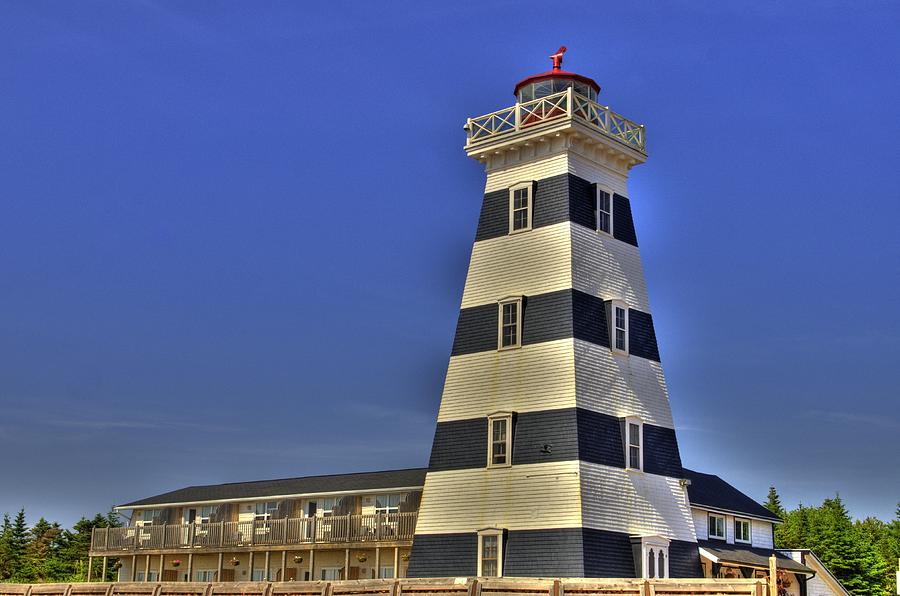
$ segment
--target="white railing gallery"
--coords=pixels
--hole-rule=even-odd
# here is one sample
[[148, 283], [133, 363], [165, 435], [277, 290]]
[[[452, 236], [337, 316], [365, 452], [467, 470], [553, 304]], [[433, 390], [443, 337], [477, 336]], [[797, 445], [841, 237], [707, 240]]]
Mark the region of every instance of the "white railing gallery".
[[470, 145], [515, 131], [525, 130], [538, 124], [569, 118], [577, 118], [596, 130], [641, 152], [645, 152], [645, 126], [636, 123], [591, 100], [570, 88], [564, 91], [510, 107], [468, 120], [466, 128]]
[[389, 542], [412, 539], [415, 529], [417, 513], [401, 513], [281, 519], [249, 521], [154, 525], [113, 528], [97, 528], [93, 530], [91, 548], [92, 552], [111, 552], [199, 547], [214, 548], [226, 548], [292, 544], [365, 542]]

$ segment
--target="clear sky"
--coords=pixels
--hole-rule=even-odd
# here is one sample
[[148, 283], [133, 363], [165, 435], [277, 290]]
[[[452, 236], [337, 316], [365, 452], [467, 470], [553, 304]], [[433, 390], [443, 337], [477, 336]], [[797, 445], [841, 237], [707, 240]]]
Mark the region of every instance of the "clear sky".
[[565, 66], [599, 81], [602, 102], [647, 126], [650, 160], [633, 171], [629, 187], [684, 464], [723, 477], [760, 501], [774, 483], [787, 504], [816, 503], [838, 491], [854, 515], [891, 518], [900, 496], [900, 422], [897, 375], [900, 364], [900, 6], [895, 2], [474, 2], [432, 3], [69, 1], [0, 3], [0, 512], [21, 508], [67, 524], [116, 504], [188, 485], [426, 465], [483, 189], [483, 170], [463, 153], [465, 119], [513, 104], [514, 82], [549, 67], [547, 56], [563, 43], [569, 47]]

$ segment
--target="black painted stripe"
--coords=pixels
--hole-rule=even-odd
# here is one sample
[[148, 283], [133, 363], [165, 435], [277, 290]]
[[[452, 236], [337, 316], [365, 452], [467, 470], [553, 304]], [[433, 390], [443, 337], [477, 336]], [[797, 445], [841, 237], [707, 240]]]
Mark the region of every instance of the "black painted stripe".
[[[619, 468], [625, 468], [625, 446], [623, 436], [623, 420], [614, 416], [580, 408], [558, 409], [518, 413], [513, 420], [512, 464], [517, 465], [577, 460]], [[437, 423], [429, 464], [429, 471], [484, 468], [487, 463], [487, 417]], [[649, 473], [678, 478], [683, 476], [679, 451], [674, 429], [644, 424], [644, 470]]]
[[[630, 536], [624, 533], [577, 527], [571, 528], [528, 530], [510, 530], [504, 534], [503, 564], [505, 577], [571, 577], [632, 578], [640, 576], [641, 563]], [[407, 575], [412, 578], [427, 577], [455, 577], [472, 576], [477, 573], [477, 532], [450, 534], [419, 534], [415, 536]], [[671, 577], [701, 577], [698, 545], [692, 542], [673, 540], [669, 546], [669, 569]]]
[[[571, 337], [610, 348], [610, 337], [606, 305], [602, 299], [574, 289], [568, 289], [524, 298], [522, 318], [522, 345], [529, 345]], [[499, 306], [494, 303], [461, 309], [452, 349], [451, 356], [496, 350], [498, 345]], [[659, 361], [659, 354], [651, 314], [629, 308], [629, 351], [631, 355]]]
[[[591, 229], [596, 229], [595, 203], [596, 199], [595, 184], [571, 174], [563, 174], [534, 181], [532, 224], [532, 228], [538, 228], [563, 222], [570, 221]], [[505, 188], [485, 194], [475, 240], [479, 241], [507, 235], [509, 231], [509, 190]], [[614, 193], [613, 198], [613, 237], [629, 244], [637, 246], [637, 241], [629, 198]]]

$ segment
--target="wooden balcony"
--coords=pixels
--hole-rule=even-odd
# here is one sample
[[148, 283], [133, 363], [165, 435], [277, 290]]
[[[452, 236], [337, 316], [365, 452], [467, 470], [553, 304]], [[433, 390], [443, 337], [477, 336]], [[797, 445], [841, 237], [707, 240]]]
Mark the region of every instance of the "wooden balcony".
[[183, 549], [198, 549], [191, 552], [208, 552], [258, 550], [296, 545], [345, 545], [359, 543], [390, 545], [412, 541], [418, 513], [404, 513], [279, 519], [258, 521], [202, 523], [113, 528], [94, 528], [92, 536], [91, 555], [110, 555], [172, 551]]

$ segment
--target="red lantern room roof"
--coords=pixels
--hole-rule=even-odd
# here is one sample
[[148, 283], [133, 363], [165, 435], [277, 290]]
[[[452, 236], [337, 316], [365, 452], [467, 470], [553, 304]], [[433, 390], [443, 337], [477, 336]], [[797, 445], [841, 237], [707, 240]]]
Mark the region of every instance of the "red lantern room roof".
[[556, 79], [563, 79], [574, 80], [591, 86], [599, 95], [600, 87], [593, 79], [574, 73], [562, 70], [561, 67], [563, 56], [567, 48], [562, 45], [559, 50], [549, 58], [553, 61], [553, 67], [551, 71], [532, 75], [518, 82], [515, 87], [514, 95], [518, 96], [519, 90], [526, 85], [545, 80]]

